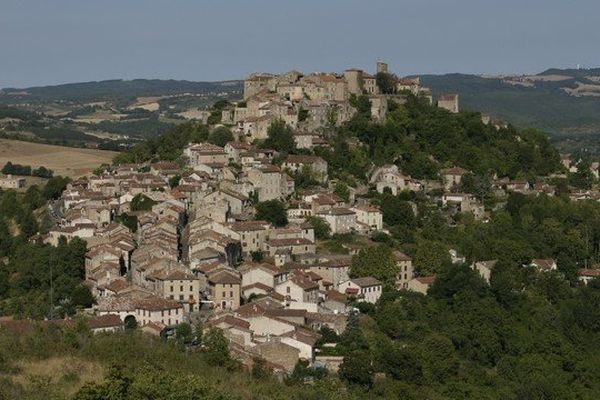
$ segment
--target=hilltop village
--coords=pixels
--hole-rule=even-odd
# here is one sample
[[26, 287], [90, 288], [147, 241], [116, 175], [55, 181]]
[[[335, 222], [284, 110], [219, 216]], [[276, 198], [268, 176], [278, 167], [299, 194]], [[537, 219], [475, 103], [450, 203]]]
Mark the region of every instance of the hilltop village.
[[[405, 290], [426, 294], [437, 275], [414, 269], [412, 256], [398, 250], [391, 251], [392, 262], [384, 278], [374, 273], [365, 254], [378, 245], [378, 239], [391, 234], [380, 203], [372, 200], [377, 196], [413, 193], [411, 197], [439, 210], [449, 217], [460, 214], [486, 223], [492, 210], [484, 206], [483, 196], [473, 182], [473, 171], [449, 164], [433, 177], [412, 177], [397, 164], [384, 164], [370, 168], [366, 181], [351, 186], [330, 177], [330, 165], [317, 151], [333, 147], [328, 131], [351, 120], [361, 107], [373, 121], [384, 121], [389, 112], [413, 97], [453, 114], [459, 113], [458, 94], [440, 94], [435, 101], [430, 90], [420, 86], [419, 79], [400, 79], [389, 73], [387, 64], [378, 62], [375, 76], [354, 68], [339, 74], [289, 72], [281, 75], [253, 74], [245, 80], [243, 100], [219, 108], [219, 126], [227, 127], [234, 137], [222, 146], [207, 142], [188, 143], [177, 160], [125, 163], [105, 168], [92, 176], [70, 182], [51, 211], [58, 224], [36, 239], [53, 245], [78, 238], [86, 241], [85, 283], [97, 301], [88, 311], [101, 331], [134, 326], [153, 335], [169, 335], [179, 323], [201, 324], [202, 329], [220, 328], [226, 337], [231, 354], [245, 365], [251, 365], [258, 356], [274, 370], [289, 374], [300, 360], [336, 371], [344, 357], [316, 348], [324, 330], [343, 334], [350, 316], [375, 303], [387, 290]], [[500, 197], [510, 193], [553, 196], [558, 189], [544, 176], [532, 184], [528, 180], [492, 175], [488, 191]], [[296, 155], [259, 145], [273, 138], [276, 132], [292, 132]], [[543, 272], [557, 270], [557, 260], [541, 257], [529, 259], [525, 265]], [[497, 260], [472, 260], [471, 266], [488, 282]], [[455, 264], [465, 263], [466, 258], [453, 248], [445, 254]], [[598, 276], [598, 270], [580, 269], [579, 278], [586, 282]], [[499, 131], [507, 125], [482, 115], [483, 123]], [[408, 201], [410, 215], [422, 212], [417, 200]], [[590, 192], [571, 192], [572, 200], [590, 198]], [[565, 155], [562, 160], [565, 170], [578, 167]], [[11, 177], [2, 182], [9, 187], [22, 185]]]

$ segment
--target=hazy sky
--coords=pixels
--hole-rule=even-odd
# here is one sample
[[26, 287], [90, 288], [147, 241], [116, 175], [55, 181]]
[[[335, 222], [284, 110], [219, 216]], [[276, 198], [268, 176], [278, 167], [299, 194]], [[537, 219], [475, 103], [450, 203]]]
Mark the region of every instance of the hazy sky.
[[401, 75], [450, 72], [489, 73], [537, 72], [549, 67], [600, 66], [600, 0], [295, 0], [162, 0], [0, 0], [0, 87], [16, 87], [119, 78], [164, 78], [198, 80], [239, 79], [254, 71], [282, 72], [292, 69], [308, 71], [340, 71], [347, 67], [357, 67], [372, 71], [377, 57], [389, 62], [391, 70]]

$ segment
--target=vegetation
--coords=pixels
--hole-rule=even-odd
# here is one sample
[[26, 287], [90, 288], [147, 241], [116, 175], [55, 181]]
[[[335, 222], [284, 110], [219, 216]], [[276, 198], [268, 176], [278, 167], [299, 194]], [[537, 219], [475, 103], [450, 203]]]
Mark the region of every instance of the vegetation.
[[53, 171], [41, 166], [39, 168], [33, 169], [29, 165], [12, 164], [11, 162], [7, 162], [2, 169], [1, 172], [6, 175], [10, 174], [14, 175], [35, 176], [45, 178], [51, 178], [53, 175]]
[[65, 181], [60, 177], [53, 177], [41, 191], [36, 185], [31, 187], [24, 193], [18, 193], [12, 190], [0, 192], [0, 260], [0, 298], [0, 315], [12, 315], [18, 318], [41, 318], [52, 317], [59, 318], [66, 315], [73, 315], [80, 307], [88, 307], [94, 302], [88, 288], [81, 285], [84, 275], [84, 258], [86, 250], [85, 242], [75, 239], [68, 244], [64, 241], [60, 241], [57, 247], [39, 244], [29, 240], [34, 235], [48, 228], [47, 215], [45, 209], [46, 201], [54, 196]]
[[293, 153], [296, 148], [295, 140], [294, 139], [292, 129], [286, 125], [284, 121], [280, 120], [276, 120], [270, 125], [267, 132], [267, 138], [262, 145], [266, 148], [272, 149], [286, 154]]
[[152, 210], [152, 207], [157, 203], [148, 197], [140, 193], [141, 194], [138, 194], [134, 197], [133, 198], [131, 202], [131, 211], [148, 211]]
[[269, 200], [267, 201], [261, 202], [256, 205], [256, 216], [255, 216], [257, 220], [264, 220], [269, 222], [277, 227], [282, 227], [286, 225], [288, 221], [285, 206], [283, 203], [277, 200]]
[[480, 110], [521, 127], [534, 126], [550, 134], [554, 142], [565, 152], [576, 151], [584, 148], [596, 155], [600, 154], [600, 149], [591, 135], [597, 136], [600, 131], [600, 117], [597, 111], [599, 102], [597, 96], [577, 97], [567, 95], [563, 88], [575, 88], [577, 81], [587, 84], [597, 84], [586, 77], [600, 74], [598, 69], [585, 69], [579, 70], [570, 69], [566, 70], [548, 70], [539, 75], [547, 75], [552, 74], [565, 76], [566, 80], [556, 81], [536, 81], [534, 87], [525, 87], [505, 83], [499, 78], [486, 78], [478, 76], [461, 74], [435, 75], [421, 75], [421, 84], [431, 88], [436, 93], [460, 93], [461, 108], [468, 110]]

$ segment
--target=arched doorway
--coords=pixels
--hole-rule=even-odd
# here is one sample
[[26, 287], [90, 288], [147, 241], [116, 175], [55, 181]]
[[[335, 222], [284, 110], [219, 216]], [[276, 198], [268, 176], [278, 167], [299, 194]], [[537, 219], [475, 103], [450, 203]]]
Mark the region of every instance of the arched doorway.
[[138, 325], [136, 318], [132, 315], [129, 315], [125, 317], [124, 322], [124, 327], [127, 331], [128, 330], [136, 329]]

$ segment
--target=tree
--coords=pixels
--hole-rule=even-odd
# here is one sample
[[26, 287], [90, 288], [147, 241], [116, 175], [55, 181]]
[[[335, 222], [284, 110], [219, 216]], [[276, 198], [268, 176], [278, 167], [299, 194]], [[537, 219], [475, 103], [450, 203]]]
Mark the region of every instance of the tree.
[[176, 326], [176, 338], [182, 343], [187, 344], [191, 342], [193, 338], [193, 334], [191, 325], [188, 323], [183, 322]]
[[267, 131], [267, 138], [263, 144], [265, 148], [269, 148], [284, 153], [292, 153], [295, 151], [296, 147], [292, 129], [286, 125], [283, 120], [277, 120], [272, 122]]
[[376, 83], [381, 93], [386, 94], [394, 94], [396, 91], [397, 78], [392, 74], [384, 72], [378, 72], [376, 75]]
[[139, 193], [132, 199], [131, 204], [131, 211], [148, 211], [152, 210], [152, 208], [156, 203], [156, 202], [143, 194]]
[[421, 354], [424, 364], [423, 366], [424, 374], [428, 381], [432, 383], [437, 382], [444, 382], [453, 376], [457, 374], [459, 365], [458, 359], [456, 355], [454, 346], [449, 338], [440, 334], [432, 334], [423, 340], [421, 347]]
[[372, 276], [389, 285], [393, 285], [395, 281], [398, 271], [392, 249], [386, 245], [379, 245], [369, 247], [360, 251], [358, 255], [353, 256], [350, 268], [350, 275], [352, 278]]
[[335, 186], [334, 189], [334, 193], [336, 194], [346, 202], [348, 202], [350, 197], [350, 192], [348, 187], [344, 182], [340, 181], [338, 181]]
[[264, 253], [260, 250], [256, 250], [258, 251], [251, 251], [250, 253], [252, 261], [253, 262], [261, 262], [264, 258]]
[[286, 226], [288, 222], [287, 215], [284, 204], [277, 200], [270, 200], [258, 203], [256, 206], [256, 219], [268, 221], [277, 227], [281, 227]]
[[338, 374], [341, 379], [346, 381], [351, 384], [363, 387], [368, 389], [373, 385], [373, 372], [372, 361], [369, 352], [365, 351], [354, 351], [344, 357], [344, 361], [339, 368]]
[[417, 242], [417, 248], [414, 259], [415, 268], [422, 274], [434, 274], [439, 272], [452, 263], [451, 261], [448, 249], [444, 243], [438, 241], [423, 239], [419, 239]]
[[388, 340], [383, 340], [380, 344], [377, 350], [377, 362], [382, 371], [395, 380], [402, 380], [411, 383], [420, 383], [423, 375], [421, 363], [418, 358], [413, 352], [394, 343]]
[[259, 357], [254, 357], [253, 362], [251, 370], [251, 374], [253, 378], [258, 379], [263, 379], [269, 376], [270, 372], [267, 367], [266, 367], [263, 359]]
[[181, 177], [180, 175], [176, 175], [170, 178], [169, 179], [169, 187], [172, 188], [173, 188], [179, 185], [179, 181], [180, 181]]
[[223, 147], [229, 142], [234, 140], [233, 134], [229, 128], [221, 126], [216, 128], [209, 134], [208, 141], [209, 142], [218, 146]]
[[218, 328], [211, 328], [203, 338], [204, 353], [204, 357], [208, 364], [212, 366], [226, 366], [231, 364], [231, 361], [228, 344], [227, 340], [223, 334], [222, 330]]
[[314, 233], [316, 238], [320, 240], [324, 240], [329, 238], [331, 234], [331, 228], [329, 224], [322, 218], [315, 216], [310, 217], [305, 220], [314, 228]]
[[452, 266], [439, 273], [435, 281], [428, 291], [428, 295], [438, 299], [443, 299], [449, 301], [453, 301], [458, 293], [471, 293], [477, 296], [483, 296], [487, 291], [485, 282], [479, 275], [479, 274], [466, 265], [459, 265], [457, 266]]
[[59, 198], [69, 182], [72, 181], [68, 178], [59, 176], [56, 176], [49, 179], [46, 184], [42, 192], [43, 196], [47, 199], [55, 199]]

